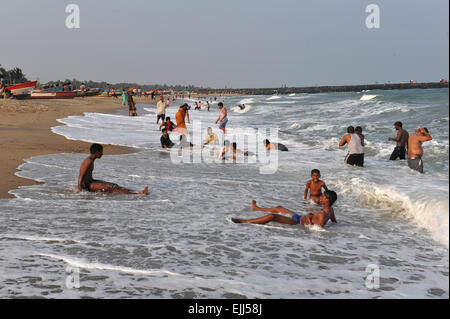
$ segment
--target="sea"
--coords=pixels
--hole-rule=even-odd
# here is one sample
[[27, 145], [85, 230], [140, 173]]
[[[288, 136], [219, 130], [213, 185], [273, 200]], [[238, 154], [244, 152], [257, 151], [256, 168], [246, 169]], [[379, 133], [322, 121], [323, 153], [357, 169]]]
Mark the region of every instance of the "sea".
[[[174, 121], [177, 108], [184, 103], [191, 105], [188, 139], [196, 145], [193, 149], [161, 150], [155, 105], [138, 104], [138, 117], [128, 117], [125, 107], [112, 114], [91, 113], [59, 119], [60, 124], [52, 128], [53, 132], [72, 140], [129, 146], [136, 150], [132, 154], [109, 155], [106, 147], [104, 156], [95, 162], [94, 178], [113, 182], [133, 190], [141, 190], [149, 184], [149, 196], [77, 193], [77, 179], [81, 162], [89, 154], [61, 154], [38, 156], [26, 159], [17, 175], [43, 183], [9, 191], [17, 198], [0, 200], [0, 298], [47, 298], [256, 299], [307, 299], [312, 298], [363, 299], [449, 298], [449, 89], [403, 90], [261, 96], [218, 96], [208, 112], [205, 105], [211, 96], [201, 99], [203, 109], [194, 111], [194, 99], [184, 98], [172, 102], [166, 113]], [[337, 224], [329, 222], [324, 228], [269, 223], [264, 225], [231, 223], [230, 217], [248, 219], [263, 216], [267, 213], [250, 210], [251, 200], [264, 207], [282, 206], [302, 214], [319, 211], [322, 207], [302, 197], [312, 169], [320, 169], [322, 181], [339, 196], [334, 206]], [[388, 138], [397, 136], [393, 124], [402, 120], [404, 129], [412, 133], [420, 127], [427, 127], [434, 140], [423, 143], [424, 175], [409, 169], [406, 160], [388, 161], [395, 146]], [[347, 147], [337, 147], [349, 125], [362, 127], [366, 142], [364, 168], [344, 165]], [[241, 156], [235, 162], [217, 160], [218, 149], [200, 147], [208, 126], [223, 140], [236, 141], [239, 149], [250, 152], [248, 157]], [[227, 136], [218, 129], [219, 101], [223, 102], [228, 111]], [[287, 146], [290, 152], [266, 151], [261, 148], [264, 138]], [[169, 136], [177, 144], [180, 135], [173, 131]], [[242, 111], [238, 104], [246, 104]]]

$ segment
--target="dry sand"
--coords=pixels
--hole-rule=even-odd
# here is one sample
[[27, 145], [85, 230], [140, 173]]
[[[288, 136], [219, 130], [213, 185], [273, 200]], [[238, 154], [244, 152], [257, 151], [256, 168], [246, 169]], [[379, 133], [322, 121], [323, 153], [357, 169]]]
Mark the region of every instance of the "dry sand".
[[[92, 97], [63, 100], [6, 100], [0, 99], [0, 168], [0, 198], [10, 198], [15, 196], [8, 194], [8, 191], [22, 186], [38, 184], [37, 182], [15, 176], [16, 168], [23, 163], [25, 159], [38, 155], [62, 153], [89, 153], [90, 143], [69, 140], [62, 136], [53, 133], [50, 127], [62, 125], [55, 120], [73, 115], [81, 115], [86, 112], [111, 113], [122, 107], [121, 99]], [[121, 154], [133, 152], [131, 148], [109, 145], [104, 145], [104, 154]], [[146, 102], [150, 104], [151, 100]]]

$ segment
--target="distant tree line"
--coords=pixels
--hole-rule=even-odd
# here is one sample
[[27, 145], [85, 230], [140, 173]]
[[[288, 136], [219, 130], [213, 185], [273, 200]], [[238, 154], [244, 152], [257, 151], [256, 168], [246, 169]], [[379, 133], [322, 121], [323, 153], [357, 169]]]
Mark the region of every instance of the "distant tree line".
[[25, 82], [29, 82], [25, 75], [20, 68], [14, 68], [10, 70], [7, 70], [1, 67], [0, 68], [0, 77], [4, 78], [4, 79], [8, 85], [12, 85]]

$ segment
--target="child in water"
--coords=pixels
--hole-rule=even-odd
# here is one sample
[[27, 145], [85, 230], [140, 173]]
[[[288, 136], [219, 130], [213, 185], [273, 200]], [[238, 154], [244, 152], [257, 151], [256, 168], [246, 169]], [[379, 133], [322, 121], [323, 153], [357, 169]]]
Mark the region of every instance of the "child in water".
[[304, 200], [307, 200], [308, 190], [310, 194], [310, 199], [311, 199], [316, 203], [318, 204], [320, 200], [320, 196], [322, 195], [322, 189], [323, 187], [326, 192], [328, 189], [325, 183], [321, 180], [320, 179], [321, 175], [319, 170], [314, 168], [311, 172], [311, 180], [309, 180], [306, 184], [306, 186], [304, 196]]

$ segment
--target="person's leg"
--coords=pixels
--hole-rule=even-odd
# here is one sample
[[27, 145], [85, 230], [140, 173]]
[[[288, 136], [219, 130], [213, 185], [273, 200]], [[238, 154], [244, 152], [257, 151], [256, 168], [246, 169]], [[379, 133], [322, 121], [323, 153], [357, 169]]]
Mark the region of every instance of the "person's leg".
[[95, 181], [90, 184], [89, 189], [92, 192], [105, 192], [110, 193], [131, 194], [141, 194], [146, 195], [148, 192], [148, 185], [143, 191], [139, 192], [131, 191], [116, 184], [103, 181]]
[[281, 206], [279, 206], [271, 208], [266, 208], [258, 207], [255, 200], [252, 200], [251, 207], [252, 210], [267, 212], [272, 213], [283, 213], [296, 214], [296, 213]]
[[406, 158], [406, 148], [404, 147], [400, 147], [399, 150], [399, 156], [400, 160], [405, 160]]
[[271, 222], [271, 221], [280, 223], [293, 225], [298, 223], [291, 218], [274, 214], [270, 214], [259, 218], [246, 220], [241, 219], [231, 218], [231, 221], [235, 223], [244, 223], [261, 224], [265, 224]]
[[400, 155], [398, 149], [398, 147], [396, 147], [392, 153], [390, 157], [390, 160], [395, 161]]

